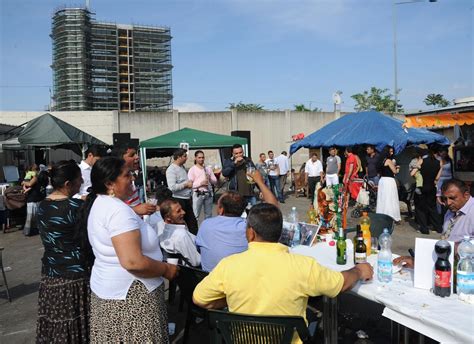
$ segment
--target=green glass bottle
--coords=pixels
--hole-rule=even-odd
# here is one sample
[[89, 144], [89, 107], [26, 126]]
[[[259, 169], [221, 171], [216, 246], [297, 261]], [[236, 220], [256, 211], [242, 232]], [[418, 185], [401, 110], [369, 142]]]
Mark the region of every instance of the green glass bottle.
[[338, 265], [345, 265], [347, 261], [347, 250], [345, 238], [343, 229], [341, 228], [340, 227], [338, 237], [336, 245], [337, 251], [337, 259], [336, 261]]

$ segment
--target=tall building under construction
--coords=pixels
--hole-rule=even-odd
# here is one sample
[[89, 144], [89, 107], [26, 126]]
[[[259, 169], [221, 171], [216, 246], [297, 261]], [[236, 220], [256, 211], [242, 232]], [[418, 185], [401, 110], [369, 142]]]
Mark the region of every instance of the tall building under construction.
[[93, 18], [94, 14], [86, 8], [61, 8], [54, 13], [52, 21], [53, 60], [52, 67], [54, 88], [54, 111], [91, 110], [119, 110], [123, 112], [148, 111], [170, 111], [172, 107], [172, 82], [171, 41], [170, 28], [135, 25], [124, 25], [112, 23], [98, 22]]

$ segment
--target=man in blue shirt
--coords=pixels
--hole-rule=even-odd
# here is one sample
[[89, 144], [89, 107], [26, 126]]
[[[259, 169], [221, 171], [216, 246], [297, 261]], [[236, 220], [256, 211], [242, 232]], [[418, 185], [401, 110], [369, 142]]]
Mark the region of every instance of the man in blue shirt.
[[[248, 247], [248, 243], [246, 237], [246, 220], [241, 217], [247, 205], [245, 197], [234, 191], [227, 191], [219, 199], [217, 203], [217, 210], [218, 216], [206, 219], [201, 224], [196, 239], [196, 245], [201, 254], [201, 265], [203, 270], [210, 271], [219, 263], [221, 259], [230, 255], [246, 251]], [[266, 185], [260, 173], [257, 170], [253, 176], [255, 183], [262, 193], [264, 202], [270, 203], [278, 206], [278, 201], [271, 191]]]

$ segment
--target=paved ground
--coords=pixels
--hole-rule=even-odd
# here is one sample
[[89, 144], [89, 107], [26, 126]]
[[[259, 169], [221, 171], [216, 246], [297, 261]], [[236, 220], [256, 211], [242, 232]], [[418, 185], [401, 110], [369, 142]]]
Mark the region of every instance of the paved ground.
[[[25, 237], [18, 231], [9, 234], [0, 233], [0, 247], [6, 247], [3, 254], [4, 260], [4, 266], [9, 266], [12, 270], [6, 273], [13, 300], [10, 304], [7, 299], [3, 282], [0, 275], [0, 326], [0, 343], [34, 343], [35, 334], [38, 288], [40, 277], [41, 259], [43, 249], [39, 236]], [[356, 297], [346, 296], [341, 303], [340, 317], [357, 330], [362, 328], [372, 335], [371, 339], [375, 342], [381, 342], [375, 338], [386, 339], [388, 322], [380, 316], [381, 312], [381, 307], [375, 304], [368, 305]], [[415, 238], [422, 235], [416, 232], [408, 221], [403, 220], [401, 224], [396, 226], [393, 237], [394, 241], [393, 252], [399, 254], [407, 254], [407, 249], [414, 246]], [[296, 198], [290, 194], [285, 204], [280, 205], [283, 212], [288, 214], [292, 206], [296, 206], [301, 218], [306, 212], [310, 201], [305, 198]], [[177, 323], [176, 334], [171, 338], [175, 342], [180, 342], [182, 332], [185, 313], [177, 313], [177, 302], [169, 307], [169, 320]], [[206, 343], [207, 332], [203, 323], [194, 328], [190, 335], [190, 343]], [[341, 333], [345, 342], [355, 342], [352, 329], [345, 328]], [[367, 320], [361, 313], [370, 313], [374, 316]], [[357, 221], [351, 218], [348, 223], [353, 226]], [[437, 234], [432, 232], [428, 237], [437, 238]], [[314, 307], [319, 307], [317, 299]], [[370, 311], [366, 308], [370, 306]]]

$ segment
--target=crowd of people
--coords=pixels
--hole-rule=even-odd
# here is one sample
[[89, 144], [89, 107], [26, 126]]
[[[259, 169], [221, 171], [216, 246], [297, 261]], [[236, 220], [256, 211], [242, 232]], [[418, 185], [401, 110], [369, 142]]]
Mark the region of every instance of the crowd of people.
[[[242, 145], [232, 147], [232, 156], [223, 163], [222, 173], [229, 181], [228, 189], [220, 195], [214, 208], [214, 187], [218, 182], [212, 170], [205, 166], [205, 153], [199, 150], [194, 153], [194, 165], [187, 171], [184, 166], [188, 158], [188, 151], [178, 148], [173, 154], [173, 161], [166, 171], [166, 185], [157, 186], [155, 196], [145, 203], [135, 183], [139, 160], [135, 147], [122, 146], [115, 148], [110, 156], [97, 147], [90, 147], [80, 165], [72, 161], [63, 161], [48, 167], [45, 182], [39, 182], [40, 171], [33, 169], [22, 186], [30, 193], [36, 183], [51, 185], [52, 191], [41, 200], [33, 199], [36, 221], [44, 247], [38, 305], [37, 343], [50, 342], [53, 338], [62, 342], [168, 342], [168, 324], [165, 300], [164, 279], [173, 280], [179, 272], [178, 266], [167, 261], [167, 257], [179, 257], [182, 264], [198, 267], [211, 273], [196, 288], [193, 299], [196, 304], [205, 308], [229, 307], [229, 311], [242, 313], [304, 316], [308, 297], [322, 295], [333, 297], [349, 288], [359, 280], [372, 279], [373, 271], [369, 264], [362, 264], [341, 273], [332, 271], [320, 265], [312, 258], [289, 254], [288, 247], [278, 243], [282, 230], [282, 214], [278, 205], [286, 200], [283, 192], [290, 169], [286, 151], [275, 158], [273, 152], [261, 153], [257, 164], [244, 155]], [[448, 176], [450, 160], [445, 153], [438, 161], [431, 152], [420, 151], [409, 166], [418, 190], [416, 201], [419, 226], [429, 223], [449, 240], [460, 241], [464, 234], [474, 235], [474, 202], [465, 184]], [[373, 146], [368, 146], [365, 168], [350, 146], [345, 149], [343, 165], [335, 147], [330, 148], [324, 165], [314, 152], [305, 164], [305, 175], [311, 196], [320, 185], [339, 185], [339, 173], [351, 196], [355, 196], [354, 180], [364, 175], [378, 187], [377, 212], [385, 213], [399, 221], [400, 213], [395, 176], [400, 169], [393, 157], [393, 147], [387, 147], [379, 154]], [[444, 224], [438, 211], [445, 211]], [[197, 223], [204, 208], [203, 222]]]

